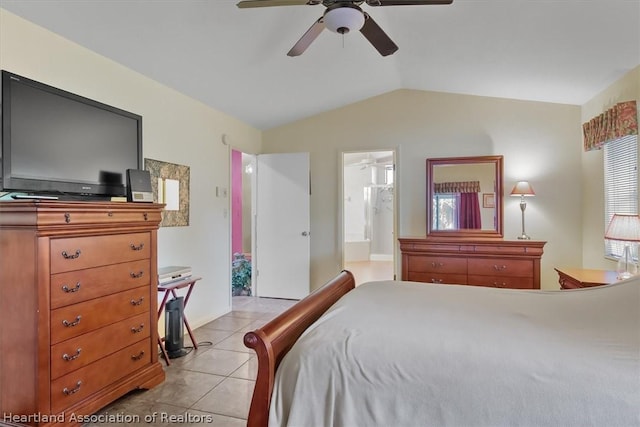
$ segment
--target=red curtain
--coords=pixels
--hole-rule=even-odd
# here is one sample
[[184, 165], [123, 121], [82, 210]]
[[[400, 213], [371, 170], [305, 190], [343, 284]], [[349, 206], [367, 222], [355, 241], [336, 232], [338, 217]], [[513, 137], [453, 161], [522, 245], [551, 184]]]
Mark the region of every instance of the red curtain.
[[459, 193], [458, 224], [459, 229], [481, 229], [481, 219], [479, 199], [478, 193], [472, 192], [474, 193]]

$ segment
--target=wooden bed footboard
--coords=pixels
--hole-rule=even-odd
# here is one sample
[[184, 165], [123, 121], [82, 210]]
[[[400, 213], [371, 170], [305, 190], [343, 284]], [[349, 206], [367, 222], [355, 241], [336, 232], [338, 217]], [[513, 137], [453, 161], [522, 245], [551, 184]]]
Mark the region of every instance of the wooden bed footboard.
[[281, 314], [262, 327], [246, 334], [244, 338], [244, 345], [256, 351], [258, 362], [258, 372], [247, 422], [248, 427], [262, 427], [267, 426], [271, 399], [276, 371], [282, 359], [302, 333], [339, 299], [346, 293], [355, 288], [355, 281], [351, 272], [343, 270], [340, 274]]

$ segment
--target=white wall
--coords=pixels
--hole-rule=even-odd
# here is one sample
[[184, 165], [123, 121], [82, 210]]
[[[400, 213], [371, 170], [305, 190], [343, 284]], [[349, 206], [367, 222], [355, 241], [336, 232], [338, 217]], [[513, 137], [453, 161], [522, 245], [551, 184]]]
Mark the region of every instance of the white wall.
[[229, 116], [217, 111], [42, 28], [0, 9], [0, 68], [16, 73], [143, 116], [143, 157], [190, 166], [190, 226], [161, 228], [159, 232], [158, 265], [191, 265], [195, 274], [203, 278], [196, 286], [187, 310], [191, 325], [195, 327], [230, 311], [230, 253], [229, 198], [215, 198], [215, 185], [230, 189], [229, 146], [222, 143], [222, 135], [227, 134], [226, 140], [241, 151], [255, 153], [260, 152], [261, 136], [259, 131]]
[[[397, 181], [395, 189], [398, 202], [399, 236], [426, 236], [426, 158], [433, 157], [488, 155], [504, 155], [504, 189], [507, 195], [517, 180], [530, 180], [538, 196], [527, 201], [527, 232], [533, 239], [547, 241], [542, 262], [542, 288], [559, 289], [554, 266], [580, 266], [582, 261], [581, 140], [580, 107], [565, 105], [408, 90], [398, 90], [287, 125], [265, 131], [263, 135], [263, 151], [268, 152], [310, 152], [312, 192], [311, 199], [311, 285], [315, 289], [341, 269], [340, 224], [340, 152], [348, 151], [397, 148]], [[518, 198], [506, 196], [504, 206], [504, 229], [506, 238], [514, 238], [520, 234], [521, 220]]]
[[[602, 269], [616, 269], [616, 262], [604, 258], [604, 235], [606, 226], [604, 222], [604, 178], [603, 155], [602, 149], [582, 153], [582, 179], [583, 199], [582, 203], [583, 221], [583, 262], [584, 268]], [[581, 123], [587, 122], [592, 118], [599, 115], [619, 102], [632, 100], [636, 99], [640, 105], [640, 66], [638, 66], [583, 105], [581, 113]]]

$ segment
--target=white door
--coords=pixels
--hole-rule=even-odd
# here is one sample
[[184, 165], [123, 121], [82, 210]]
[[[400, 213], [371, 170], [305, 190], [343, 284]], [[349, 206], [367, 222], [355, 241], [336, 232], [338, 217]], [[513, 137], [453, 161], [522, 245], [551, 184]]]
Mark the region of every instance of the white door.
[[256, 164], [256, 224], [255, 237], [256, 295], [262, 297], [300, 299], [309, 294], [310, 282], [310, 190], [309, 153], [258, 154]]

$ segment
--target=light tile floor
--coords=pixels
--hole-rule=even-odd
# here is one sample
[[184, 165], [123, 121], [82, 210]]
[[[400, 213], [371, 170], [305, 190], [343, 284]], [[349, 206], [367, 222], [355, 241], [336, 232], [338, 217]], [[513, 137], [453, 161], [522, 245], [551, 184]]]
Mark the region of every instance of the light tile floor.
[[[167, 378], [164, 383], [150, 390], [134, 391], [116, 401], [96, 414], [96, 422], [86, 423], [86, 427], [121, 424], [145, 426], [167, 426], [178, 425], [182, 427], [207, 425], [214, 427], [228, 427], [245, 426], [257, 370], [257, 361], [254, 351], [243, 346], [243, 337], [245, 333], [261, 326], [297, 301], [249, 297], [234, 297], [232, 312], [194, 330], [194, 335], [200, 347], [183, 357], [171, 360], [170, 367], [161, 358]], [[185, 347], [192, 345], [187, 334], [185, 334]]]

